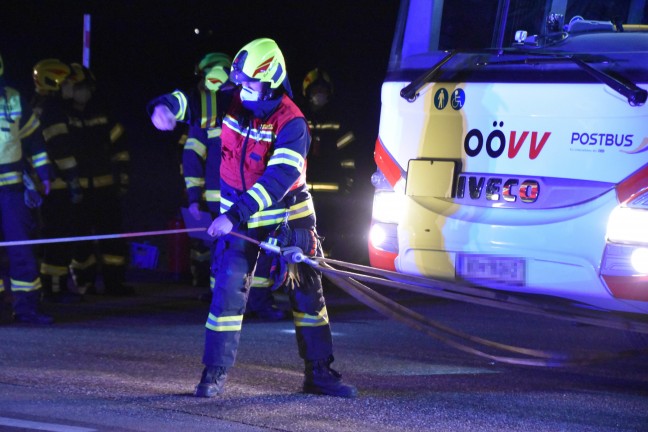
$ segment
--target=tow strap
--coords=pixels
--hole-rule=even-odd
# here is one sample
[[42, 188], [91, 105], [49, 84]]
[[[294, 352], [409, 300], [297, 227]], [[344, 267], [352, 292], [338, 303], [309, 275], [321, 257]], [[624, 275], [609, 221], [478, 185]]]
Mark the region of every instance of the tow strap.
[[[394, 301], [363, 284], [359, 280], [387, 287], [518, 312], [527, 313], [591, 325], [648, 334], [648, 322], [637, 321], [597, 314], [593, 311], [541, 302], [533, 302], [518, 296], [463, 284], [409, 275], [346, 262], [318, 257], [308, 257], [293, 250], [286, 254], [277, 246], [256, 240], [232, 231], [231, 234], [258, 245], [263, 249], [275, 253], [280, 253], [293, 264], [301, 262], [317, 268], [332, 282], [352, 297], [391, 319], [398, 321], [458, 350], [498, 362], [517, 365], [544, 367], [562, 367], [592, 364], [648, 353], [648, 348], [639, 350], [635, 349], [616, 352], [568, 353], [540, 350], [504, 344], [467, 334], [434, 321]], [[517, 355], [511, 356], [487, 352], [483, 349], [496, 350]], [[355, 270], [352, 272], [332, 267], [334, 266]]]
[[[596, 326], [639, 333], [648, 335], [648, 321], [632, 320], [583, 308], [551, 302], [533, 301], [510, 293], [491, 290], [461, 283], [409, 275], [321, 257], [308, 257], [292, 248], [289, 255], [275, 245], [257, 240], [235, 232], [229, 233], [255, 244], [267, 251], [280, 254], [291, 263], [302, 263], [318, 268], [324, 276], [348, 294], [383, 315], [400, 322], [458, 350], [499, 362], [518, 365], [548, 367], [561, 367], [591, 364], [648, 353], [648, 348], [619, 351], [614, 353], [598, 352], [573, 354], [532, 349], [504, 344], [467, 334], [434, 321], [384, 296], [361, 282], [458, 301]], [[202, 228], [195, 228], [59, 238], [0, 242], [0, 247], [99, 240], [175, 234], [206, 231]], [[515, 354], [515, 357], [487, 352], [483, 349], [495, 350]]]

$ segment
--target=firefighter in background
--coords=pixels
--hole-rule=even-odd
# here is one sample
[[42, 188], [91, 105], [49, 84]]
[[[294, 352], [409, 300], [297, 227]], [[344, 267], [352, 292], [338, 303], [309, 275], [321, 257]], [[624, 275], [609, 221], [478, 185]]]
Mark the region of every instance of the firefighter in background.
[[[50, 167], [42, 139], [35, 131], [38, 127], [38, 121], [32, 114], [31, 109], [17, 90], [4, 84], [4, 63], [0, 55], [0, 215], [4, 242], [28, 240], [34, 228], [34, 220], [25, 200], [27, 196], [22, 177], [31, 164], [40, 178], [45, 194], [49, 192], [51, 176]], [[8, 280], [15, 321], [36, 324], [50, 324], [54, 321], [51, 316], [44, 314], [40, 309], [41, 287], [37, 259], [31, 245], [5, 247], [9, 260], [9, 269]], [[4, 297], [0, 305], [5, 306], [8, 293], [5, 293], [5, 281], [3, 277], [0, 281], [0, 293]]]
[[[210, 212], [212, 218], [219, 214], [220, 198], [219, 176], [220, 156], [220, 139], [221, 129], [215, 114], [208, 119], [203, 118], [200, 125], [187, 125], [188, 131], [183, 145], [181, 171], [185, 181], [188, 209], [194, 219], [199, 220], [201, 216], [200, 211]], [[213, 97], [223, 84], [227, 82], [229, 70], [231, 66], [231, 58], [224, 53], [209, 53], [202, 58], [196, 67], [195, 74], [199, 77], [197, 91], [188, 97], [202, 100]], [[210, 276], [211, 248], [212, 243], [206, 244], [203, 240], [192, 238], [191, 243], [191, 271], [195, 286], [204, 284], [205, 279], [210, 289], [209, 294], [204, 297], [211, 301], [211, 290], [213, 280]]]
[[307, 158], [310, 190], [317, 200], [319, 218], [318, 231], [328, 240], [324, 242], [325, 251], [327, 255], [338, 253], [336, 257], [348, 246], [348, 239], [345, 239], [344, 228], [349, 225], [346, 215], [338, 210], [353, 189], [355, 173], [355, 162], [353, 154], [355, 139], [354, 133], [346, 128], [341, 120], [344, 116], [340, 107], [333, 102], [334, 86], [328, 73], [320, 68], [315, 68], [307, 73], [302, 82], [302, 94], [305, 99], [303, 111], [308, 123], [312, 140], [311, 147]]
[[[96, 81], [91, 71], [79, 64], [72, 63], [70, 76], [62, 83], [61, 90], [63, 98], [71, 102], [67, 112], [70, 139], [61, 146], [53, 146], [48, 149], [58, 168], [62, 178], [78, 178], [81, 192], [74, 203], [75, 236], [112, 234], [122, 232], [122, 211], [121, 200], [128, 191], [129, 179], [128, 170], [130, 157], [123, 134], [123, 126], [112, 119], [99, 99], [95, 97]], [[127, 243], [122, 239], [112, 239], [99, 242], [97, 249], [92, 241], [74, 243], [70, 270], [79, 293], [96, 292], [95, 284], [99, 267], [103, 280], [104, 294], [118, 296], [134, 295], [134, 288], [124, 284], [127, 259]]]
[[[181, 101], [192, 112], [199, 113], [201, 107], [214, 106], [211, 111], [200, 117], [188, 122], [188, 132], [184, 143], [181, 168], [185, 181], [189, 213], [198, 221], [201, 216], [201, 210], [209, 212], [212, 220], [220, 214], [220, 200], [221, 120], [218, 113], [216, 100], [217, 94], [221, 89], [220, 99], [229, 99], [233, 86], [228, 81], [228, 76], [231, 65], [230, 57], [222, 53], [209, 53], [203, 57], [196, 67], [196, 73], [200, 78], [197, 89], [189, 94], [178, 91], [160, 98], [151, 103], [151, 108], [166, 99]], [[275, 321], [285, 319], [287, 314], [277, 306], [271, 289], [273, 282], [269, 276], [271, 259], [268, 255], [262, 255], [259, 259], [245, 315], [250, 318], [268, 321]], [[210, 294], [204, 298], [211, 302], [214, 280], [211, 270], [211, 262], [213, 242], [207, 245], [201, 240], [192, 238], [191, 249], [191, 267], [193, 279], [198, 281], [206, 273], [209, 278]]]
[[[61, 93], [61, 85], [71, 74], [70, 66], [57, 59], [46, 59], [37, 63], [33, 69], [35, 92], [32, 102], [34, 112], [38, 114], [41, 126], [41, 132], [47, 149], [70, 146], [68, 119]], [[41, 206], [42, 225], [41, 236], [45, 238], [62, 238], [74, 236], [75, 230], [72, 215], [73, 205], [81, 199], [81, 188], [76, 170], [62, 170], [56, 167], [57, 163], [55, 159], [55, 172], [59, 173], [52, 184], [51, 191]], [[64, 243], [50, 243], [42, 245], [40, 271], [45, 299], [52, 302], [76, 302], [82, 298], [78, 293], [70, 290], [69, 273], [72, 246]], [[68, 177], [60, 177], [61, 173], [68, 175]], [[57, 162], [63, 164], [62, 160]]]
[[[240, 50], [233, 62], [230, 80], [240, 86], [234, 91], [223, 121], [221, 163], [221, 214], [211, 224], [207, 232], [218, 239], [213, 265], [217, 271], [213, 297], [206, 325], [206, 337], [203, 361], [205, 367], [195, 393], [199, 397], [211, 397], [221, 392], [227, 378], [227, 371], [235, 362], [246, 303], [259, 252], [258, 245], [228, 234], [233, 231], [263, 242], [278, 229], [285, 234], [278, 236], [285, 245], [300, 247], [308, 255], [322, 255], [315, 227], [315, 211], [306, 183], [305, 160], [310, 142], [308, 126], [303, 115], [292, 101], [283, 55], [274, 40], [263, 38], [252, 41]], [[329, 366], [333, 361], [332, 338], [323, 292], [320, 272], [305, 264], [296, 264], [297, 274], [287, 289], [292, 308], [299, 353], [305, 362], [304, 392], [354, 398], [357, 389], [343, 383], [340, 375]], [[177, 119], [182, 119], [185, 114], [179, 105], [171, 106], [161, 104], [156, 106], [152, 116], [153, 125], [164, 130], [172, 129]]]
[[[52, 192], [43, 204], [43, 237], [68, 237], [121, 232], [121, 219], [120, 196], [126, 192], [128, 184], [127, 167], [130, 158], [122, 138], [123, 129], [120, 124], [112, 122], [94, 96], [95, 81], [90, 71], [77, 64], [67, 65], [57, 60], [47, 59], [34, 66], [34, 77], [37, 93], [49, 95], [43, 99], [41, 119], [47, 151], [55, 166], [57, 177], [52, 185]], [[45, 245], [41, 267], [42, 278], [47, 281], [53, 301], [76, 301], [80, 294], [96, 292], [95, 283], [98, 263], [92, 242], [80, 242], [71, 245], [53, 243]], [[105, 293], [111, 295], [132, 295], [133, 288], [125, 285], [126, 244], [121, 238], [101, 243], [102, 271]], [[76, 293], [67, 291], [70, 271], [76, 283]]]

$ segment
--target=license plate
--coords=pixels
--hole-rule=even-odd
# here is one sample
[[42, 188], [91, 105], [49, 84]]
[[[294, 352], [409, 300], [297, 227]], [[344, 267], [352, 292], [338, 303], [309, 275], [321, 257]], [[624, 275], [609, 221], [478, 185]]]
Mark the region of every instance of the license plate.
[[526, 263], [523, 258], [507, 257], [484, 255], [474, 255], [458, 255], [457, 260], [456, 272], [458, 277], [467, 281], [482, 282], [492, 282], [510, 285], [520, 286], [525, 284], [526, 268]]

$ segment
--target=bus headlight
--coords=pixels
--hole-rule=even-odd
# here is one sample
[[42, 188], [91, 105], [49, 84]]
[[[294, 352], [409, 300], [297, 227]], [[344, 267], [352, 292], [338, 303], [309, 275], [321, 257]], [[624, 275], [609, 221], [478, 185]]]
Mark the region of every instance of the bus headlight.
[[632, 252], [630, 260], [633, 268], [637, 273], [644, 274], [648, 274], [648, 248], [637, 248]]
[[383, 223], [378, 222], [373, 224], [369, 233], [369, 239], [372, 246], [376, 249], [397, 254], [398, 250], [397, 225], [393, 224]]
[[386, 223], [398, 223], [401, 217], [402, 212], [404, 208], [403, 204], [404, 198], [403, 194], [392, 191], [376, 191], [374, 195], [372, 215], [374, 220]]
[[612, 212], [608, 220], [607, 233], [607, 238], [609, 242], [628, 244], [643, 244], [648, 245], [648, 210], [628, 207], [617, 207]]

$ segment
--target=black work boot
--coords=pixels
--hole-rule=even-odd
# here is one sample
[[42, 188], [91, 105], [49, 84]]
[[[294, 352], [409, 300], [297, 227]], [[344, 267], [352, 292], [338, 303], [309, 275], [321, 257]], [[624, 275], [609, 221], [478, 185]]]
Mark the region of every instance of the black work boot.
[[197, 397], [204, 397], [209, 398], [218, 395], [222, 390], [227, 378], [227, 367], [221, 366], [215, 366], [211, 367], [205, 367], [202, 373], [201, 381], [196, 387], [194, 394]]
[[40, 305], [40, 298], [41, 294], [39, 290], [35, 291], [27, 292], [13, 292], [14, 297], [13, 302], [14, 315], [13, 317], [15, 322], [32, 324], [47, 325], [52, 324], [54, 321], [52, 317], [42, 312]]
[[303, 384], [303, 392], [307, 393], [340, 397], [349, 398], [355, 398], [357, 395], [357, 389], [353, 386], [342, 383], [341, 374], [334, 370], [330, 366], [334, 359], [332, 355], [323, 360], [305, 361], [305, 376]]

